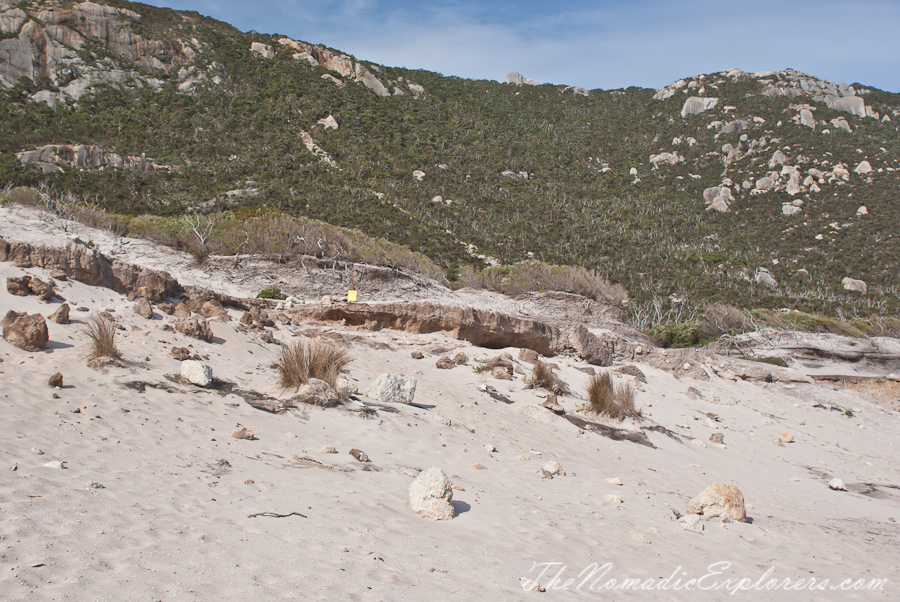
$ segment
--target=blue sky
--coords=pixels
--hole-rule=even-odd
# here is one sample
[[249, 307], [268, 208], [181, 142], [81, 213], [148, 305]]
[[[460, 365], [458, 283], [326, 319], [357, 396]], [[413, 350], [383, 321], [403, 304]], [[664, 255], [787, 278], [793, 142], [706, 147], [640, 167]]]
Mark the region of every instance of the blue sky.
[[266, 0], [257, 3], [244, 0], [151, 0], [148, 4], [195, 11], [232, 24], [240, 30], [282, 34], [311, 43], [321, 43], [378, 64], [423, 69], [467, 78], [503, 80], [508, 72], [517, 71], [540, 82], [608, 89], [632, 86], [657, 88], [683, 77], [737, 68], [750, 72], [791, 67], [832, 81], [857, 82], [891, 91], [900, 91], [900, 0], [778, 0], [737, 1], [686, 0], [681, 2], [656, 0], [493, 1], [462, 0], [427, 3], [397, 0]]

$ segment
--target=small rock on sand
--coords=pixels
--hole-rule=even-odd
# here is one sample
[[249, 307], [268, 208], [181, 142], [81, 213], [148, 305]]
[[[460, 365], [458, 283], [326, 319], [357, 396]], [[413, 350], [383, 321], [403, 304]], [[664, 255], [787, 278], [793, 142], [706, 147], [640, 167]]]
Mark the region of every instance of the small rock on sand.
[[410, 404], [413, 400], [415, 395], [417, 380], [413, 377], [397, 373], [386, 373], [380, 375], [369, 387], [365, 395], [374, 400], [380, 402]]
[[424, 354], [420, 351], [414, 351], [411, 353], [411, 357], [418, 360], [424, 358]]
[[604, 481], [609, 484], [614, 485], [620, 486], [624, 484], [623, 483], [620, 478], [616, 477], [612, 478], [608, 478]]
[[788, 432], [786, 432], [779, 435], [779, 440], [783, 443], [789, 443], [793, 442], [793, 436]]
[[327, 445], [323, 447], [320, 449], [321, 453], [336, 454], [337, 452], [336, 448], [331, 445]]
[[739, 489], [733, 485], [727, 484], [714, 484], [706, 488], [700, 495], [690, 501], [690, 506], [696, 511], [708, 517], [727, 515], [734, 521], [742, 522], [746, 521], [746, 516], [743, 496]]
[[724, 434], [722, 433], [713, 433], [710, 437], [709, 439], [712, 443], [716, 444], [720, 444], [724, 443]]
[[360, 462], [364, 463], [369, 461], [369, 457], [365, 453], [360, 450], [353, 448], [355, 449], [351, 449], [349, 453]]
[[195, 360], [186, 360], [181, 365], [181, 376], [183, 381], [202, 387], [208, 387], [213, 382], [212, 373], [212, 369], [207, 365]]
[[243, 428], [239, 431], [235, 432], [231, 434], [231, 437], [238, 439], [249, 440], [254, 440], [255, 436], [253, 432], [247, 428]]
[[565, 476], [561, 466], [559, 462], [549, 461], [540, 467], [539, 472], [542, 478], [552, 478], [555, 476]]
[[69, 323], [69, 316], [70, 308], [68, 304], [64, 303], [52, 314], [47, 318], [51, 321], [58, 324], [65, 325]]
[[841, 478], [834, 478], [828, 483], [828, 487], [833, 490], [842, 491], [846, 491], [846, 488]]
[[48, 385], [55, 388], [55, 387], [62, 388], [63, 386], [63, 375], [58, 372], [53, 375], [49, 378]]
[[65, 469], [65, 467], [62, 462], [58, 461], [51, 461], [46, 463], [42, 466], [49, 468], [60, 470]]
[[605, 500], [612, 503], [623, 503], [623, 499], [619, 495], [608, 494], [604, 496]]
[[446, 356], [442, 356], [442, 357], [438, 359], [435, 365], [439, 369], [450, 369], [455, 368], [457, 364], [450, 358]]
[[448, 520], [453, 518], [455, 513], [452, 503], [452, 486], [447, 476], [440, 468], [432, 467], [420, 473], [409, 487], [409, 501], [412, 508], [419, 516], [433, 520]]
[[704, 529], [704, 527], [699, 516], [695, 514], [689, 514], [677, 519], [683, 524], [683, 529], [697, 533], [701, 533]]
[[477, 470], [482, 470], [486, 468], [484, 466], [477, 463], [473, 462], [471, 466]]

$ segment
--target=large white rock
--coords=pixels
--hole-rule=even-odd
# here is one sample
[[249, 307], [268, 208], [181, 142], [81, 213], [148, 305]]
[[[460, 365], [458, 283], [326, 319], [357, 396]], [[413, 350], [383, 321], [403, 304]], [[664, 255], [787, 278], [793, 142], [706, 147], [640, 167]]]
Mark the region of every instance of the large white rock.
[[774, 179], [768, 176], [764, 176], [756, 181], [755, 186], [756, 189], [765, 191], [771, 189], [775, 183]]
[[333, 115], [329, 115], [326, 117], [321, 119], [316, 123], [322, 124], [325, 129], [331, 129], [338, 130], [339, 126]]
[[783, 215], [788, 216], [794, 215], [801, 212], [802, 210], [800, 207], [794, 206], [791, 204], [783, 204], [782, 209]]
[[735, 521], [745, 522], [746, 515], [743, 496], [739, 489], [733, 485], [727, 484], [715, 484], [708, 487], [699, 495], [690, 502], [690, 506], [696, 511], [707, 517], [726, 515]]
[[775, 165], [783, 165], [787, 159], [781, 150], [776, 150], [773, 155], [769, 162], [769, 168], [771, 169], [775, 167]]
[[406, 375], [398, 373], [384, 373], [379, 376], [370, 386], [364, 395], [379, 402], [411, 404], [414, 398], [417, 384], [416, 378]]
[[684, 104], [681, 113], [682, 117], [692, 114], [698, 114], [715, 107], [719, 99], [714, 98], [689, 97]]
[[455, 513], [452, 503], [452, 486], [447, 476], [440, 468], [432, 467], [420, 473], [409, 487], [409, 500], [412, 510], [422, 517], [434, 520], [448, 520], [453, 518]]
[[800, 123], [805, 126], [815, 129], [815, 120], [811, 111], [807, 109], [801, 109], [800, 114]]
[[208, 387], [212, 382], [212, 369], [207, 365], [199, 361], [191, 360], [187, 360], [181, 363], [181, 374], [182, 380], [201, 387]]
[[867, 174], [873, 171], [871, 164], [867, 161], [863, 159], [853, 171], [859, 174]]
[[858, 292], [863, 293], [867, 293], [867, 284], [863, 281], [845, 277], [842, 281], [842, 285], [845, 290]]
[[273, 59], [275, 54], [274, 50], [271, 46], [258, 42], [253, 42], [251, 45], [251, 52], [258, 54], [264, 58], [269, 59]]
[[867, 115], [864, 101], [861, 97], [855, 96], [836, 97], [832, 96], [825, 96], [825, 102], [828, 107], [834, 110], [847, 112], [860, 117], [866, 117]]
[[755, 278], [757, 283], [764, 284], [773, 287], [777, 287], [777, 281], [774, 279], [766, 268], [759, 268]]
[[834, 127], [842, 129], [851, 134], [851, 128], [847, 120], [843, 117], [839, 117], [831, 120], [831, 122]]

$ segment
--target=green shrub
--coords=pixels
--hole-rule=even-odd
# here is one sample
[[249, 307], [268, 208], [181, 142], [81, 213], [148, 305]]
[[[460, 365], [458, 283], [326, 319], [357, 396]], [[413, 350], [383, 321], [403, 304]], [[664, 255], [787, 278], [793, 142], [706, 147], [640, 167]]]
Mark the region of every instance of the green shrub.
[[680, 323], [670, 322], [663, 325], [656, 325], [650, 328], [648, 333], [658, 346], [669, 348], [679, 348], [696, 346], [700, 344], [701, 340], [698, 333], [699, 322]]
[[257, 298], [262, 299], [266, 299], [283, 300], [288, 297], [282, 293], [279, 288], [273, 288], [275, 287], [263, 289], [257, 296]]

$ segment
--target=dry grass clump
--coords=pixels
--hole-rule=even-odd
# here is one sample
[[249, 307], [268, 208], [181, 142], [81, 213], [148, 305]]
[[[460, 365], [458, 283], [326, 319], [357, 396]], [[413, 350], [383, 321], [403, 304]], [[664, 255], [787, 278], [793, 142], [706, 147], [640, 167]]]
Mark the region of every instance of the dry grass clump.
[[275, 365], [280, 375], [279, 384], [284, 390], [295, 389], [308, 382], [312, 377], [326, 382], [334, 389], [337, 379], [342, 373], [347, 373], [346, 367], [353, 361], [347, 350], [319, 340], [313, 340], [305, 339], [290, 345], [283, 346]]
[[107, 358], [118, 360], [122, 359], [121, 354], [117, 347], [115, 338], [116, 334], [116, 327], [114, 323], [95, 313], [88, 321], [82, 331], [89, 338], [90, 348], [88, 354], [88, 359]]
[[528, 379], [528, 388], [542, 388], [557, 395], [565, 395], [570, 393], [569, 386], [556, 375], [552, 372], [552, 368], [544, 362], [538, 361], [534, 365], [530, 379]]
[[733, 306], [723, 303], [717, 303], [707, 309], [699, 325], [700, 337], [707, 339], [714, 339], [726, 334], [734, 334], [746, 332], [751, 326], [751, 322], [745, 314]]
[[618, 420], [622, 420], [626, 417], [640, 418], [641, 414], [640, 409], [635, 406], [636, 391], [631, 383], [614, 384], [611, 376], [607, 371], [597, 375], [591, 376], [586, 387], [588, 400], [588, 411], [598, 415]]

